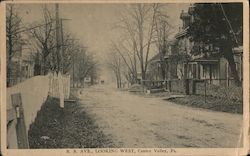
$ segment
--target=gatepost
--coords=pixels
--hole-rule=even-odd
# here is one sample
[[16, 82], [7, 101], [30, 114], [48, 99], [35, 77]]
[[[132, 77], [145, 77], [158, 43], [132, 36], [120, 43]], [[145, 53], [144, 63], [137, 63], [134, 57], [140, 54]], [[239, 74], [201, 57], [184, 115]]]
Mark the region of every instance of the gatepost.
[[16, 126], [17, 144], [19, 149], [28, 149], [29, 147], [28, 139], [27, 134], [25, 122], [24, 117], [24, 108], [23, 110], [22, 102], [21, 93], [11, 94], [12, 105], [16, 112], [16, 117], [17, 121]]

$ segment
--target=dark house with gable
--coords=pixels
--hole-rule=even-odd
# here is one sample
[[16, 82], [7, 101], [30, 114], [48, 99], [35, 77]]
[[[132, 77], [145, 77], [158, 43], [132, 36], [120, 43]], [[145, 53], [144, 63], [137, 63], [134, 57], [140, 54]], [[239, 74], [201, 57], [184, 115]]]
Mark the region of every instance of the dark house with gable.
[[[187, 33], [190, 24], [192, 24], [192, 16], [187, 12], [182, 11], [180, 15], [180, 19], [182, 20], [182, 26], [179, 31], [175, 36], [173, 40], [168, 43], [168, 48], [165, 56], [164, 57], [167, 65], [166, 70], [167, 75], [166, 76], [167, 80], [180, 79], [185, 79], [202, 80], [206, 79], [210, 84], [217, 85], [229, 86], [233, 84], [232, 81], [234, 81], [229, 67], [228, 62], [223, 56], [218, 55], [218, 49], [214, 49], [213, 45], [208, 45], [205, 47], [208, 53], [199, 53], [200, 48], [194, 48], [200, 46], [196, 44], [198, 43], [191, 42], [189, 37]], [[149, 73], [151, 80], [161, 80], [160, 61], [159, 54], [156, 54], [149, 62]], [[242, 82], [243, 74], [243, 62], [242, 64], [243, 48], [241, 47], [237, 47], [233, 49], [236, 66], [240, 79]]]

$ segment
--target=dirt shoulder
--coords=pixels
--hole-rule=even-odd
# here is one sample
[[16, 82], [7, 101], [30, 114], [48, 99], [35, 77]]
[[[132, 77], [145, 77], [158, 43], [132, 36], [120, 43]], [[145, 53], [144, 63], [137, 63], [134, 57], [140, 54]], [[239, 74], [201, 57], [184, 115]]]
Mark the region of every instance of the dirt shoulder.
[[87, 113], [80, 107], [78, 103], [65, 102], [65, 108], [63, 109], [60, 108], [58, 99], [53, 98], [49, 97], [42, 107], [38, 113], [36, 118], [34, 122], [30, 127], [29, 134], [28, 132], [30, 148], [84, 148], [82, 147], [89, 148], [93, 148], [112, 147], [113, 145], [111, 139], [103, 133], [95, 123], [93, 119], [91, 119]]

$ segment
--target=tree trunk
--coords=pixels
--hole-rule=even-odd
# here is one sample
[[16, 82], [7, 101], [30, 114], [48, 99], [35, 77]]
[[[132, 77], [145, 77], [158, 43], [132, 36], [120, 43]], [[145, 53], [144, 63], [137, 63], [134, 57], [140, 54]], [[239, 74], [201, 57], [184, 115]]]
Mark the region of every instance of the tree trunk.
[[42, 60], [43, 58], [42, 62], [42, 66], [41, 70], [43, 71], [41, 71], [42, 75], [45, 75], [45, 70], [46, 66], [45, 68], [46, 64], [46, 57], [44, 53], [43, 52], [43, 56]]
[[222, 44], [223, 46], [221, 47], [221, 51], [223, 55], [224, 53], [224, 56], [227, 60], [229, 64], [230, 70], [231, 68], [232, 75], [234, 79], [235, 84], [236, 86], [240, 86], [241, 84], [239, 77], [238, 72], [236, 68], [235, 60], [234, 59], [234, 55], [232, 49], [232, 47], [230, 43], [231, 42]]
[[121, 81], [121, 77], [119, 75], [119, 87], [122, 88]]
[[116, 80], [117, 88], [119, 88], [119, 79], [118, 74], [115, 70], [114, 72], [116, 77]]
[[160, 59], [161, 69], [162, 79], [165, 80], [166, 76], [166, 63], [164, 58], [165, 52], [164, 53], [164, 48], [159, 48]]
[[[12, 48], [12, 35], [8, 35], [8, 49], [9, 47], [8, 51], [8, 55], [6, 56], [8, 56], [7, 60], [8, 58], [7, 65], [7, 87], [11, 86], [10, 85], [11, 79], [11, 64], [12, 50], [13, 46]], [[11, 21], [10, 23], [10, 29], [11, 27]]]
[[120, 89], [121, 87], [121, 76], [120, 65], [117, 70], [118, 70], [118, 76], [119, 82], [118, 80], [119, 86]]
[[240, 86], [241, 84], [240, 80], [239, 79], [238, 71], [237, 71], [235, 62], [233, 56], [230, 56], [226, 57], [226, 58], [229, 64], [230, 70], [231, 68], [232, 75], [234, 79], [235, 84], [236, 86]]
[[167, 67], [168, 65], [167, 72], [168, 77], [167, 77], [170, 81], [171, 79], [171, 64], [170, 60], [168, 60], [168, 64]]
[[145, 70], [142, 70], [141, 75], [141, 77], [142, 83], [140, 84], [145, 85], [144, 81], [142, 80], [146, 80], [146, 74]]
[[121, 81], [121, 73], [119, 71], [119, 84], [120, 88], [122, 88]]
[[11, 73], [10, 69], [11, 70], [10, 66], [12, 53], [12, 36], [11, 32], [12, 26], [12, 8], [13, 10], [12, 6], [10, 6], [10, 10], [9, 23], [8, 22], [9, 26], [7, 32], [8, 45], [7, 58], [8, 62], [7, 60], [7, 87], [11, 86], [10, 85]]

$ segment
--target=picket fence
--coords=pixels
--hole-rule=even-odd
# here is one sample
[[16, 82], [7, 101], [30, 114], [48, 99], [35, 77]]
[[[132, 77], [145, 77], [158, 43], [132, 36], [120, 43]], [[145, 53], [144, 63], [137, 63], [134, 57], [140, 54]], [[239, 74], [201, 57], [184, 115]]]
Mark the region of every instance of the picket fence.
[[54, 73], [50, 73], [48, 74], [49, 82], [49, 94], [51, 97], [55, 97], [60, 99], [60, 106], [63, 107], [64, 107], [64, 99], [69, 99], [70, 93], [70, 75], [61, 75], [59, 72], [58, 74]]

